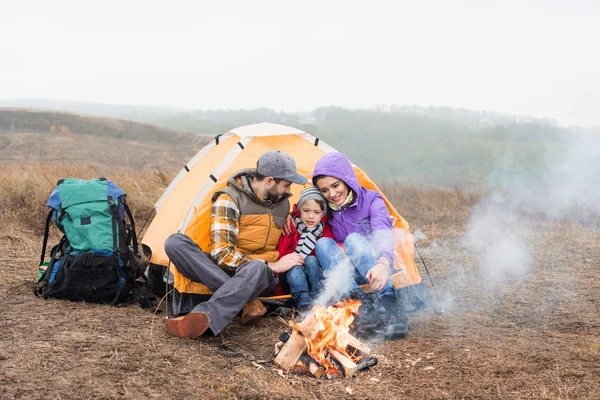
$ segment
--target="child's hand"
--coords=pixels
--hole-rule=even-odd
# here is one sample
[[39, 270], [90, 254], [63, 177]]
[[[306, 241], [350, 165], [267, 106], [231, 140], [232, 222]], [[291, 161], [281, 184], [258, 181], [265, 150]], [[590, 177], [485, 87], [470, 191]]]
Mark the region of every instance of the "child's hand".
[[291, 215], [288, 215], [288, 216], [285, 223], [283, 227], [283, 234], [287, 236], [291, 235], [292, 233], [292, 227], [294, 223]]
[[378, 262], [375, 266], [368, 271], [366, 278], [369, 282], [370, 286], [377, 291], [381, 290], [385, 285], [387, 281], [388, 277], [388, 266], [382, 262]]

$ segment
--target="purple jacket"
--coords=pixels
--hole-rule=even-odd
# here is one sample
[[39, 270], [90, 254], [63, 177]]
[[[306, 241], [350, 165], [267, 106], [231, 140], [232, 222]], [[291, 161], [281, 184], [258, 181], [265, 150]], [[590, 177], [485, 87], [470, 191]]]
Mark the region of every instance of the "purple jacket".
[[379, 257], [384, 256], [393, 264], [392, 220], [386, 205], [380, 193], [362, 187], [359, 182], [352, 168], [350, 161], [341, 153], [326, 153], [317, 163], [313, 173], [313, 184], [315, 184], [314, 177], [321, 175], [334, 177], [342, 180], [357, 194], [354, 203], [337, 211], [332, 211], [333, 216], [329, 221], [336, 241], [343, 242], [349, 234], [356, 232], [371, 240]]

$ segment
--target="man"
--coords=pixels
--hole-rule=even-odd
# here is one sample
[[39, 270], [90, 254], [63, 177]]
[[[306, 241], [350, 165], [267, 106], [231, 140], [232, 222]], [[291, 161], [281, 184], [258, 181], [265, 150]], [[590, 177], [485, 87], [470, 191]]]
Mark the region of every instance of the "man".
[[[211, 217], [211, 257], [207, 256], [194, 241], [184, 234], [177, 233], [170, 236], [165, 243], [165, 251], [179, 272], [192, 280], [206, 285], [214, 293], [209, 300], [199, 304], [187, 315], [167, 320], [167, 329], [172, 335], [196, 339], [210, 328], [215, 336], [235, 317], [245, 304], [259, 296], [270, 296], [278, 284], [277, 274], [304, 263], [302, 257], [296, 253], [285, 256], [278, 260], [277, 244], [290, 209], [288, 198], [291, 194], [290, 189], [292, 183], [305, 184], [307, 179], [296, 172], [296, 164], [292, 157], [280, 151], [268, 151], [259, 158], [256, 169], [245, 169], [233, 174], [228, 180], [228, 187], [215, 193], [212, 198]], [[266, 311], [260, 303], [258, 310], [250, 311], [246, 319], [259, 319]]]

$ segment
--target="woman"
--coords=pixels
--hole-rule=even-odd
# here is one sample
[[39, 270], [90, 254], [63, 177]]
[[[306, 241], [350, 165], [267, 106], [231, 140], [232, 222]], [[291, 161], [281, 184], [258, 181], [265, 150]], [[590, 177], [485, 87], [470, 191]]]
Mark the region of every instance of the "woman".
[[[342, 262], [345, 258], [349, 259], [353, 269], [354, 278], [350, 283], [350, 297], [358, 298], [363, 302], [357, 323], [366, 329], [374, 324], [380, 325], [376, 327], [385, 338], [394, 338], [406, 335], [408, 328], [408, 320], [401, 303], [397, 301], [395, 291], [388, 277], [393, 268], [394, 252], [392, 236], [392, 221], [388, 210], [382, 197], [378, 192], [364, 188], [360, 184], [348, 159], [341, 153], [328, 153], [317, 162], [313, 175], [313, 184], [319, 188], [331, 211], [329, 221], [335, 240], [328, 238], [322, 238], [317, 241], [316, 253], [324, 272], [331, 271], [338, 266], [349, 265]], [[386, 321], [385, 326], [381, 326], [381, 320], [375, 311], [373, 305], [358, 285], [367, 283], [377, 291], [377, 306], [385, 310]], [[343, 243], [343, 249], [335, 243]]]

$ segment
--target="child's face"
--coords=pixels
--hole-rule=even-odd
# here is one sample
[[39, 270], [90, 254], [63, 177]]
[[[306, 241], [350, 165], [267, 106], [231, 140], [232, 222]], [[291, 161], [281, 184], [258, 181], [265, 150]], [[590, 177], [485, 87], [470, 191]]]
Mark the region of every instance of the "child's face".
[[309, 227], [313, 227], [320, 223], [323, 216], [324, 212], [321, 207], [316, 201], [311, 199], [304, 202], [299, 210], [301, 220], [305, 226]]

